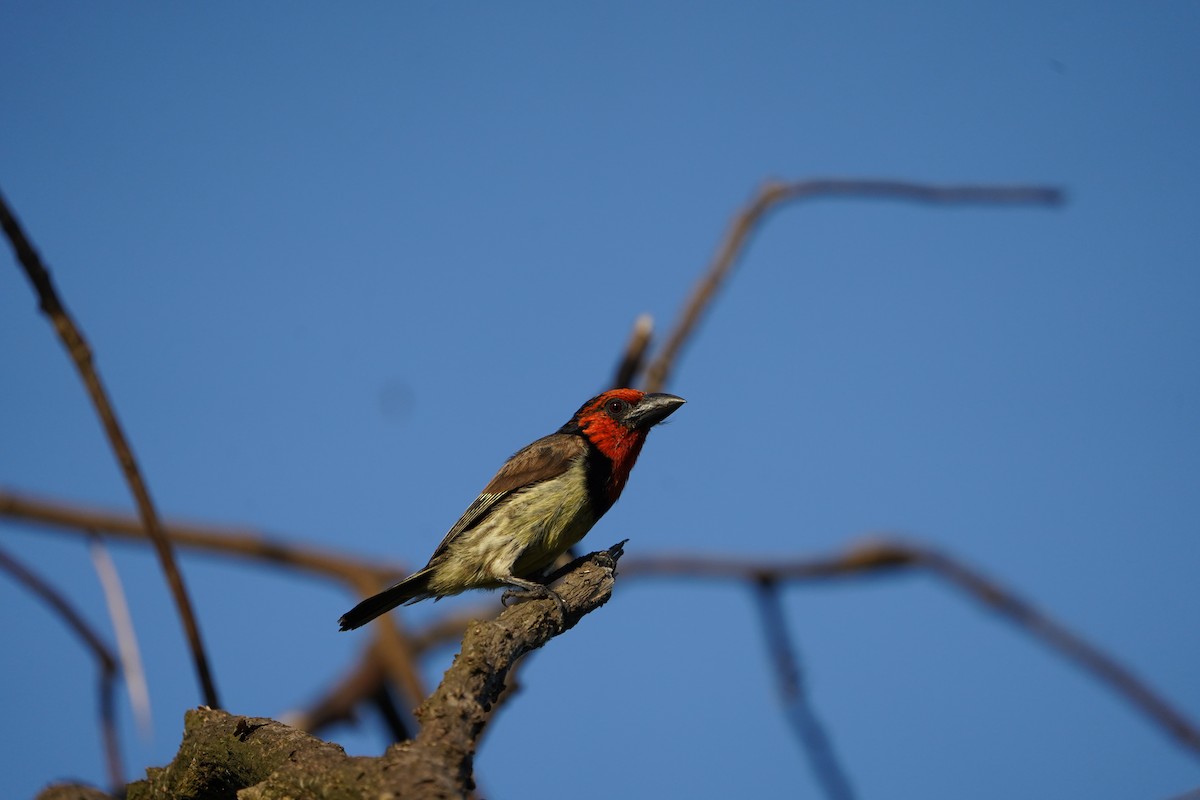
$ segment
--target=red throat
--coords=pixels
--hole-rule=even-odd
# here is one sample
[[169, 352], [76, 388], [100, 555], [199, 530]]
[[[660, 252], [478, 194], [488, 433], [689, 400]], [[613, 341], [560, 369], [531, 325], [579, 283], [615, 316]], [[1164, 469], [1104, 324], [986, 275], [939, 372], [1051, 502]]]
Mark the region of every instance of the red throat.
[[602, 413], [597, 413], [581, 421], [586, 435], [599, 452], [608, 458], [612, 464], [612, 472], [608, 485], [609, 500], [613, 503], [620, 496], [632, 468], [646, 439], [647, 431], [632, 430], [617, 422]]

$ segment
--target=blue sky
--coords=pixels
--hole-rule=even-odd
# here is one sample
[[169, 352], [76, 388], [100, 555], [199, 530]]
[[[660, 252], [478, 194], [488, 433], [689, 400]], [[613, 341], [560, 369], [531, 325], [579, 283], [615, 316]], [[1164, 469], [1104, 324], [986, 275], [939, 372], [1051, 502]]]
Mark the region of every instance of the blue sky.
[[[764, 179], [827, 175], [1062, 185], [1071, 199], [1061, 210], [954, 209], [837, 200], [781, 210], [762, 228], [669, 387], [690, 403], [650, 440], [623, 499], [586, 541], [597, 548], [627, 537], [629, 556], [679, 551], [779, 558], [829, 552], [879, 530], [930, 542], [984, 570], [1120, 658], [1193, 718], [1200, 718], [1200, 652], [1192, 621], [1200, 601], [1199, 231], [1196, 214], [1200, 6], [1188, 3], [818, 4], [436, 4], [131, 6], [13, 3], [0, 10], [0, 186], [42, 251], [86, 334], [165, 516], [242, 525], [367, 556], [420, 564], [508, 453], [559, 425], [606, 381], [635, 316], [648, 311], [665, 330], [736, 211]], [[1200, 763], [1091, 679], [938, 583], [918, 577], [792, 588], [785, 603], [817, 708], [861, 798], [1166, 797], [1200, 785]], [[818, 794], [779, 708], [750, 592], [726, 585], [628, 579], [611, 604], [536, 656], [478, 755], [478, 775], [489, 796], [549, 797], [570, 781], [578, 798]], [[183, 560], [227, 708], [271, 717], [306, 703], [350, 666], [367, 638], [335, 631], [352, 598], [326, 584], [192, 555]], [[116, 509], [133, 507], [78, 381], [18, 270], [0, 268], [0, 487]], [[105, 779], [94, 726], [93, 665], [55, 617], [7, 579], [0, 580], [6, 796], [28, 796], [54, 778]], [[129, 775], [170, 759], [197, 690], [162, 578], [147, 550], [113, 546], [142, 642], [154, 708], [154, 735], [141, 739], [122, 709]], [[77, 539], [3, 522], [0, 545], [61, 585], [103, 630], [108, 624], [86, 549]], [[353, 753], [378, 753], [385, 744], [370, 724], [333, 735]], [[605, 713], [580, 724], [571, 709], [578, 697], [598, 698]], [[455, 605], [406, 609], [422, 621]], [[576, 779], [609, 764], [591, 790]]]

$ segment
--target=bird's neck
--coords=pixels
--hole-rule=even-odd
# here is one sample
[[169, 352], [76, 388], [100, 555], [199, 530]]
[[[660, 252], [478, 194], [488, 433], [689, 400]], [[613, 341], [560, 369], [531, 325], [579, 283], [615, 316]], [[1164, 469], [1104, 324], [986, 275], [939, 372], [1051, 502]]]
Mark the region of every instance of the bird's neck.
[[605, 486], [608, 503], [614, 503], [621, 494], [646, 438], [646, 431], [632, 431], [618, 423], [608, 420], [597, 420], [586, 427], [583, 432], [599, 453], [611, 463], [611, 471]]

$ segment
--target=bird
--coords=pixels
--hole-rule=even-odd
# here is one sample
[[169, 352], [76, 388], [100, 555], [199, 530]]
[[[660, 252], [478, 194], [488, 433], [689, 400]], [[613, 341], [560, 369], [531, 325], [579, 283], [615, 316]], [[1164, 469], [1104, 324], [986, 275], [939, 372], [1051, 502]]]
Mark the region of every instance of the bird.
[[517, 599], [552, 598], [565, 622], [565, 609], [561, 597], [536, 579], [562, 554], [583, 538], [620, 496], [651, 428], [675, 412], [686, 400], [674, 395], [617, 387], [591, 398], [556, 432], [532, 442], [508, 459], [441, 541], [426, 566], [383, 591], [362, 601], [339, 619], [340, 631], [355, 630], [399, 605], [457, 594], [470, 589], [514, 587]]

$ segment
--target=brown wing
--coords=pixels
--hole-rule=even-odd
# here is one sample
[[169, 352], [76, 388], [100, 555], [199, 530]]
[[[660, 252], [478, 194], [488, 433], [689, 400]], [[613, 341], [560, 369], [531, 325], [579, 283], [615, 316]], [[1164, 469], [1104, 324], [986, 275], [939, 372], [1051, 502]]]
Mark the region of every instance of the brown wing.
[[586, 455], [587, 446], [580, 436], [564, 433], [555, 433], [537, 440], [519, 451], [508, 460], [445, 536], [431, 558], [431, 562], [443, 553], [454, 539], [481, 522], [500, 500], [512, 493], [562, 474], [571, 466], [572, 462]]

